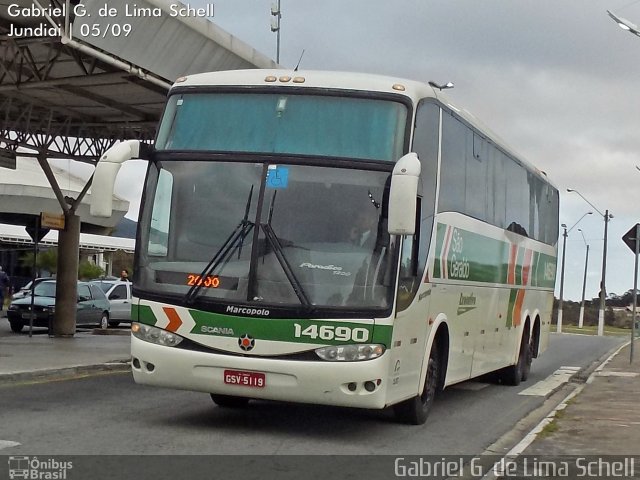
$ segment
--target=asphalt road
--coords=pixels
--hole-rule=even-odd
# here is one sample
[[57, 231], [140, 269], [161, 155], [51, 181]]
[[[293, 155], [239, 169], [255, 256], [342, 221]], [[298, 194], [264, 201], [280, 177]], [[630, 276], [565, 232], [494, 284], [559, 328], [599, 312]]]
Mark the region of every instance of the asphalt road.
[[160, 389], [136, 385], [129, 374], [117, 374], [66, 381], [27, 385], [13, 385], [0, 388], [0, 442], [16, 442], [20, 444], [0, 451], [4, 455], [46, 454], [51, 455], [126, 454], [208, 454], [267, 455], [290, 454], [359, 455], [402, 455], [479, 454], [514, 426], [525, 415], [543, 403], [543, 398], [518, 395], [520, 391], [547, 377], [562, 366], [586, 367], [623, 342], [623, 338], [552, 334], [550, 348], [542, 358], [535, 360], [529, 381], [516, 387], [470, 382], [446, 390], [438, 400], [425, 426], [411, 426], [395, 423], [391, 412], [254, 401], [245, 409], [233, 410], [216, 407], [207, 394]]

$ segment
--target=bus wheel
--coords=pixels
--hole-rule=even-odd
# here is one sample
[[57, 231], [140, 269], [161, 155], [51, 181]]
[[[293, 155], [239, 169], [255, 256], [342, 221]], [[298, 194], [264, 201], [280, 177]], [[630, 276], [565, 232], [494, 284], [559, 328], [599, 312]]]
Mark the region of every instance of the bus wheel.
[[523, 336], [520, 347], [518, 359], [516, 364], [503, 369], [500, 376], [502, 383], [513, 386], [517, 386], [528, 378], [529, 373], [532, 360], [532, 354], [530, 345], [527, 337]]
[[397, 419], [402, 422], [417, 425], [424, 424], [433, 405], [438, 388], [438, 380], [440, 375], [441, 363], [436, 342], [434, 342], [430, 353], [427, 374], [424, 387], [422, 394], [400, 403], [394, 406], [394, 412]]
[[525, 350], [525, 354], [524, 363], [522, 371], [521, 379], [523, 382], [527, 381], [530, 373], [533, 356], [533, 346], [531, 343], [527, 343]]
[[211, 398], [215, 404], [221, 407], [230, 408], [240, 408], [245, 407], [248, 403], [250, 399], [243, 397], [232, 396], [226, 395], [210, 394]]

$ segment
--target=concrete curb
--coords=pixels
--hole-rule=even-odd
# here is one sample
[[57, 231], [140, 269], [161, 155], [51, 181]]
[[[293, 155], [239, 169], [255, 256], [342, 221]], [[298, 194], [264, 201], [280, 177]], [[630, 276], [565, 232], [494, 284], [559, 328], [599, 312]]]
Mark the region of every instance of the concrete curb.
[[14, 384], [25, 383], [35, 383], [51, 381], [57, 381], [102, 374], [112, 373], [131, 372], [131, 367], [130, 360], [114, 360], [114, 361], [101, 364], [87, 365], [37, 370], [26, 372], [4, 374], [0, 374], [0, 387]]

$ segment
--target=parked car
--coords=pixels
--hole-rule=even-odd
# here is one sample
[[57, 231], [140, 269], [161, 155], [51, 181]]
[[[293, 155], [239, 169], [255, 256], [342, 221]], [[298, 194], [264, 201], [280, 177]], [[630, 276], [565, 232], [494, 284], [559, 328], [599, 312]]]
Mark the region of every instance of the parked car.
[[109, 326], [113, 327], [118, 326], [120, 322], [131, 322], [131, 310], [132, 286], [131, 282], [127, 281], [104, 279], [91, 281], [90, 283], [99, 287], [105, 294], [110, 303], [110, 315]]
[[[76, 321], [77, 325], [96, 324], [103, 328], [108, 328], [110, 316], [110, 305], [104, 293], [98, 286], [83, 282], [77, 282], [77, 295], [78, 299]], [[53, 319], [55, 312], [56, 280], [46, 280], [37, 284], [34, 289], [34, 316], [33, 325], [40, 327], [49, 327]], [[12, 301], [7, 312], [7, 317], [13, 332], [19, 332], [30, 322], [31, 308], [31, 295]]]
[[[31, 288], [33, 281], [32, 280], [15, 293], [12, 296], [12, 300], [16, 300], [31, 295]], [[41, 282], [47, 280], [52, 280], [52, 277], [41, 277], [35, 279], [35, 285], [37, 285]]]

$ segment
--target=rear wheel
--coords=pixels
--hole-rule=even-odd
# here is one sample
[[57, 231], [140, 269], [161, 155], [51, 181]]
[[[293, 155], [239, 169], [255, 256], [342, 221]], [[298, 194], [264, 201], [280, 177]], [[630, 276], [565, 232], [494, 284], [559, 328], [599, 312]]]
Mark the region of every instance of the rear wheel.
[[248, 404], [249, 400], [248, 398], [244, 397], [231, 396], [227, 395], [210, 394], [211, 398], [215, 404], [221, 407], [230, 408], [240, 408], [244, 407]]
[[10, 326], [12, 331], [16, 333], [17, 333], [21, 332], [24, 326], [25, 325], [21, 322], [15, 321], [10, 321]]
[[527, 380], [529, 374], [532, 361], [532, 355], [531, 346], [529, 342], [528, 335], [523, 335], [519, 351], [519, 356], [516, 364], [505, 368], [501, 373], [500, 377], [503, 383], [508, 385], [517, 386], [523, 381]]
[[429, 357], [427, 371], [424, 388], [421, 394], [394, 406], [394, 412], [397, 419], [402, 422], [417, 425], [424, 424], [433, 405], [438, 389], [441, 366], [441, 362], [438, 350], [437, 344], [434, 342]]
[[109, 325], [109, 316], [107, 312], [103, 312], [102, 316], [101, 317], [100, 322], [99, 324], [100, 328], [105, 330], [108, 329]]

